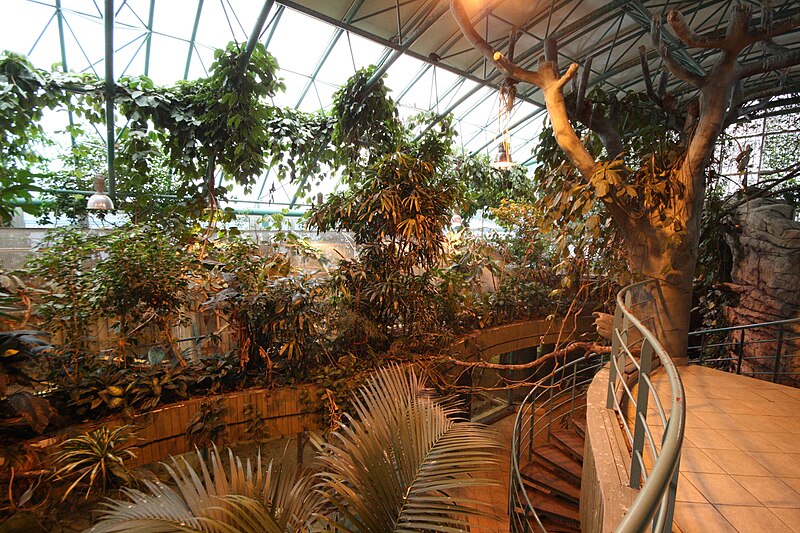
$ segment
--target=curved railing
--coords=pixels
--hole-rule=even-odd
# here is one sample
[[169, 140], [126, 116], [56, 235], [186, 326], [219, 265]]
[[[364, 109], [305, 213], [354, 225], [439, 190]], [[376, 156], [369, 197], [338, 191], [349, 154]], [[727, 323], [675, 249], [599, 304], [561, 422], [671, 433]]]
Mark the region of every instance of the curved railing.
[[[651, 530], [656, 532], [671, 531], [680, 457], [685, 427], [685, 396], [680, 376], [670, 357], [650, 330], [642, 322], [656, 321], [657, 309], [653, 303], [659, 290], [657, 282], [647, 281], [627, 286], [618, 294], [613, 333], [607, 406], [617, 412], [631, 449], [630, 486], [641, 490], [615, 530], [620, 533], [644, 531], [651, 520]], [[666, 412], [658, 393], [650, 378], [655, 354], [668, 379], [671, 397], [670, 411]], [[657, 426], [647, 422], [649, 397], [653, 398], [654, 410], [663, 432], [660, 447], [656, 445], [652, 429]], [[625, 369], [630, 363], [636, 370], [636, 390], [626, 382]], [[648, 318], [641, 320], [635, 315], [633, 308], [651, 306]], [[651, 294], [650, 298], [639, 298], [632, 304], [634, 291]], [[646, 449], [653, 462], [648, 466], [645, 460]], [[633, 414], [633, 421], [629, 420], [629, 414]]]
[[[685, 420], [685, 406], [683, 388], [678, 372], [669, 356], [645, 323], [655, 321], [657, 314], [654, 295], [658, 293], [658, 283], [647, 281], [625, 287], [617, 296], [609, 371], [607, 407], [616, 412], [631, 452], [629, 485], [640, 491], [614, 530], [619, 533], [637, 533], [648, 529], [660, 533], [671, 530]], [[531, 459], [536, 445], [547, 441], [555, 422], [561, 427], [570, 425], [580, 411], [574, 406], [585, 404], [585, 391], [604, 361], [597, 355], [589, 358], [568, 362], [554, 371], [547, 381], [538, 383], [525, 399], [516, 418], [512, 446], [509, 510], [512, 531], [546, 531], [527, 495], [520, 466]], [[668, 377], [671, 398], [669, 411], [665, 410], [657, 388], [653, 386], [650, 375], [656, 359]], [[632, 296], [635, 291], [650, 294], [651, 298], [637, 298], [634, 305]], [[654, 434], [662, 430], [660, 446]], [[648, 423], [648, 412], [657, 421]], [[647, 409], [650, 397], [654, 406]]]
[[516, 417], [511, 448], [511, 476], [509, 488], [509, 503], [510, 531], [515, 532], [546, 531], [529, 498], [525, 488], [525, 483], [520, 468], [532, 460], [535, 447], [550, 441], [551, 429], [556, 428], [568, 427], [573, 424], [573, 417], [582, 417], [585, 421], [585, 394], [595, 375], [602, 367], [606, 359], [598, 355], [589, 355], [560, 365], [534, 387], [523, 401]]

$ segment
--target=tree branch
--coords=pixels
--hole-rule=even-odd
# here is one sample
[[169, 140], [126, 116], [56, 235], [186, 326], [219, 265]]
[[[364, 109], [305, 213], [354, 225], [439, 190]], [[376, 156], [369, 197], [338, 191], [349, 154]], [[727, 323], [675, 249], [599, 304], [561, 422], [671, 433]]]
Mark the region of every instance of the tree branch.
[[725, 39], [713, 38], [709, 36], [702, 36], [693, 31], [688, 25], [682, 14], [676, 10], [671, 10], [666, 19], [675, 33], [683, 43], [690, 47], [695, 48], [720, 49], [725, 45]]
[[471, 368], [484, 368], [500, 370], [522, 370], [535, 368], [543, 364], [563, 357], [567, 358], [574, 357], [581, 355], [587, 356], [591, 354], [609, 354], [612, 347], [593, 342], [573, 342], [566, 347], [550, 353], [528, 363], [514, 364], [491, 363], [487, 361], [464, 361], [448, 356], [447, 361], [459, 366]]
[[497, 51], [476, 31], [463, 7], [462, 0], [451, 0], [450, 4], [453, 15], [467, 40], [488, 59], [493, 62], [498, 69], [508, 77], [535, 85], [542, 91], [557, 142], [584, 178], [588, 179], [592, 176], [596, 162], [576, 134], [569, 121], [562, 88], [575, 76], [579, 66], [573, 62], [562, 77], [559, 73], [557, 62], [557, 49], [555, 40], [549, 39], [545, 42], [545, 61], [540, 61], [536, 71], [524, 69], [509, 61], [501, 52]]
[[580, 78], [580, 82], [577, 88], [576, 95], [576, 109], [579, 113], [583, 108], [585, 101], [585, 96], [587, 91], [593, 58], [590, 56], [585, 59]]
[[660, 96], [654, 90], [651, 78], [651, 74], [646, 54], [646, 47], [643, 45], [638, 48], [639, 57], [642, 70], [645, 87], [648, 98], [659, 107], [662, 107], [663, 102]]
[[[654, 17], [651, 27], [651, 37], [655, 47], [663, 61], [671, 73], [678, 78], [697, 87], [702, 87], [706, 80], [706, 76], [701, 76], [691, 72], [677, 61], [672, 55], [669, 49], [662, 39], [661, 32], [661, 23], [659, 18]], [[673, 13], [679, 13], [675, 10], [671, 10], [669, 17], [673, 16]]]
[[779, 70], [800, 64], [800, 50], [796, 50], [779, 55], [765, 58], [760, 61], [754, 61], [738, 65], [736, 73], [737, 78], [741, 79], [758, 74], [776, 70]]
[[[747, 94], [743, 94], [740, 81], [735, 88], [730, 107], [726, 115], [725, 126], [726, 127], [733, 123], [739, 118], [748, 114], [768, 108], [770, 103], [770, 98], [776, 96], [783, 94], [785, 92], [784, 83], [785, 79], [782, 78], [780, 84], [775, 87], [764, 88]], [[761, 100], [758, 104], [746, 107], [741, 106], [756, 100]]]

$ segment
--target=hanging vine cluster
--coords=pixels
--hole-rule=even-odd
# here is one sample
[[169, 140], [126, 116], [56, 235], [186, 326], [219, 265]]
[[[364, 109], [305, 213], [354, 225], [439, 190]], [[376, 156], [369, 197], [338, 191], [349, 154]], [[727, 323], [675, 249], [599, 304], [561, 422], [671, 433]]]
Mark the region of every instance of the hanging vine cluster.
[[[259, 43], [247, 62], [241, 62], [243, 51], [238, 44], [232, 43], [217, 52], [208, 77], [164, 87], [156, 86], [147, 76], [123, 77], [115, 84], [115, 105], [127, 121], [117, 142], [118, 158], [129, 174], [121, 179], [148, 181], [149, 157], [155, 152], [163, 152], [167, 166], [178, 180], [174, 192], [188, 204], [190, 214], [196, 214], [210, 203], [225, 197], [231, 181], [249, 189], [267, 169], [273, 168], [279, 179], [318, 176], [326, 167], [338, 164], [330, 141], [334, 123], [325, 113], [308, 114], [275, 106], [270, 99], [285, 88], [278, 75], [278, 63]], [[89, 125], [105, 123], [103, 81], [91, 74], [76, 74], [36, 69], [24, 56], [4, 51], [0, 56], [0, 215], [6, 221], [20, 200], [29, 200], [37, 178], [48, 175], [47, 160], [41, 154], [40, 145], [48, 143], [40, 122], [46, 110], [65, 108]], [[81, 135], [82, 129], [77, 126], [68, 130], [72, 135]]]

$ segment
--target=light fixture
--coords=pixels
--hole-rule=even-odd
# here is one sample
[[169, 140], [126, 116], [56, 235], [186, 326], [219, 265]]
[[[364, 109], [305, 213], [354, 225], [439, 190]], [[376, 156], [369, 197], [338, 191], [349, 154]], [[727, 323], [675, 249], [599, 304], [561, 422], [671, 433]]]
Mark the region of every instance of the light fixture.
[[494, 168], [504, 170], [509, 169], [514, 166], [510, 152], [510, 141], [506, 138], [501, 141], [498, 146], [498, 151], [494, 161], [490, 164]]
[[94, 180], [94, 193], [89, 198], [87, 204], [87, 209], [92, 210], [114, 210], [115, 208], [112, 200], [105, 192], [105, 178], [101, 175], [97, 175]]

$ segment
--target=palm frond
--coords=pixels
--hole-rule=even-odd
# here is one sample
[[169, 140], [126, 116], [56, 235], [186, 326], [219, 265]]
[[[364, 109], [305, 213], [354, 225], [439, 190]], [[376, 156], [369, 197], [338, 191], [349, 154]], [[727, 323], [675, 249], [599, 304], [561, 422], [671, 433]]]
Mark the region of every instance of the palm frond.
[[319, 444], [321, 451], [320, 489], [328, 501], [345, 519], [346, 524], [338, 523], [337, 527], [352, 531], [382, 533], [393, 531], [462, 531], [470, 527], [469, 516], [483, 513], [474, 507], [476, 502], [451, 494], [455, 488], [492, 485], [491, 481], [477, 477], [496, 467], [499, 445], [493, 432], [484, 426], [456, 420], [457, 411], [450, 402], [434, 397], [411, 368], [391, 367], [380, 371], [359, 390], [354, 401], [356, 417], [346, 416], [344, 424], [328, 443]]
[[278, 533], [307, 530], [315, 520], [313, 514], [321, 508], [322, 500], [313, 490], [313, 479], [291, 466], [274, 466], [272, 461], [264, 470], [259, 453], [254, 466], [249, 460], [243, 462], [228, 449], [229, 469], [224, 468], [219, 451], [214, 447], [209, 458], [210, 467], [198, 452], [199, 473], [184, 458], [181, 462], [173, 458], [172, 465], [165, 465], [176, 489], [160, 483], [146, 482], [147, 492], [131, 489], [124, 490], [127, 500], [112, 500], [104, 504], [105, 515], [90, 531], [94, 533], [129, 531], [163, 532], [254, 533]]

